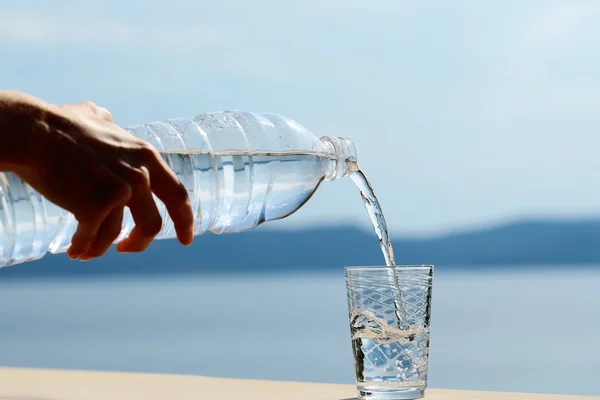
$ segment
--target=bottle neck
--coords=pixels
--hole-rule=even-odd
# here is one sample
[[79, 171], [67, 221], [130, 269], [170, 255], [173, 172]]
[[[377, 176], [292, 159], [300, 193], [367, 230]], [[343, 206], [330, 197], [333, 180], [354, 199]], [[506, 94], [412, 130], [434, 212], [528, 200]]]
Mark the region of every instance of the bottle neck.
[[339, 179], [347, 176], [354, 172], [358, 169], [357, 164], [357, 159], [356, 150], [353, 144], [349, 139], [340, 137], [329, 137], [325, 136], [320, 139], [325, 146], [327, 153], [331, 156], [325, 170], [325, 179], [331, 181]]

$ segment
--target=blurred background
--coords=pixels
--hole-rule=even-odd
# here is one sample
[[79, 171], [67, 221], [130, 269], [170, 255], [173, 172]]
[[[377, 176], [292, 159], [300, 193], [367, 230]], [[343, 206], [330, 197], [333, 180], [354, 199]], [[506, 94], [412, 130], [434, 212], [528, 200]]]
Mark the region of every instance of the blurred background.
[[[575, 0], [423, 2], [346, 0], [286, 2], [272, 0], [203, 2], [154, 0], [53, 2], [24, 0], [3, 4], [0, 13], [0, 87], [28, 92], [54, 103], [67, 103], [91, 100], [109, 109], [122, 126], [225, 109], [277, 112], [296, 120], [316, 134], [349, 137], [357, 147], [359, 163], [370, 179], [384, 208], [399, 263], [435, 264], [430, 370], [430, 387], [598, 395], [600, 311], [600, 188], [595, 179], [600, 166], [600, 74], [600, 2]], [[354, 382], [343, 274], [343, 266], [384, 263], [358, 192], [349, 179], [323, 185], [304, 207], [290, 217], [238, 235], [199, 237], [189, 249], [170, 241], [155, 242], [145, 254], [118, 256], [114, 252], [89, 263], [70, 262], [63, 254], [0, 270], [0, 365], [200, 374], [215, 376], [348, 383]]]

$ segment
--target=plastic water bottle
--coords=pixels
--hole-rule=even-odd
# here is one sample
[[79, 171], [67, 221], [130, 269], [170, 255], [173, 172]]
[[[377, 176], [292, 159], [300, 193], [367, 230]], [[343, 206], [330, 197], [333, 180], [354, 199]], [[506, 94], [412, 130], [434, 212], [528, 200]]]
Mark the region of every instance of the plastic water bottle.
[[[296, 122], [281, 115], [240, 111], [222, 111], [201, 114], [191, 119], [176, 119], [130, 127], [125, 130], [152, 144], [159, 152], [187, 189], [194, 213], [194, 234], [199, 235], [209, 231], [217, 234], [249, 230], [265, 222], [284, 218], [299, 209], [311, 196], [323, 180], [331, 181], [348, 175], [356, 161], [356, 151], [348, 139], [332, 137], [318, 138]], [[67, 250], [77, 226], [74, 216], [50, 202], [12, 173], [0, 173], [0, 267], [42, 258], [47, 252], [59, 253]], [[174, 227], [163, 203], [154, 197], [164, 222], [162, 228], [156, 239], [176, 238]], [[121, 233], [114, 243], [124, 239], [134, 227], [132, 216], [126, 207]]]

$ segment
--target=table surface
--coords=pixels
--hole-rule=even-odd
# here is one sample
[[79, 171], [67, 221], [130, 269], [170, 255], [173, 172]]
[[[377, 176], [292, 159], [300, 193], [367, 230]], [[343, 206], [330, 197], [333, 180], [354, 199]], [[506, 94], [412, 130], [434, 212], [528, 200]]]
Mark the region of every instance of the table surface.
[[[178, 400], [204, 399], [241, 400], [275, 399], [298, 400], [348, 400], [355, 399], [356, 393], [353, 385], [230, 379], [180, 375], [54, 370], [9, 368], [0, 368], [0, 400], [163, 400], [167, 399]], [[426, 399], [453, 400], [583, 400], [600, 398], [596, 396], [573, 396], [463, 391], [436, 389], [427, 389]]]

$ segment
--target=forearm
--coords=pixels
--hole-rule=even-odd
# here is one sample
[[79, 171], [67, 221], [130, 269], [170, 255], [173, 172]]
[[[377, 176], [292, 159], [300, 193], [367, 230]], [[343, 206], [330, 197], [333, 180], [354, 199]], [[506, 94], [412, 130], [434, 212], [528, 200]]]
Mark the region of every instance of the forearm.
[[34, 97], [23, 93], [4, 90], [0, 90], [0, 171], [14, 171], [20, 168], [25, 167], [32, 162], [32, 150], [35, 145], [35, 132], [40, 129], [40, 125], [44, 119], [45, 109], [45, 103]]

